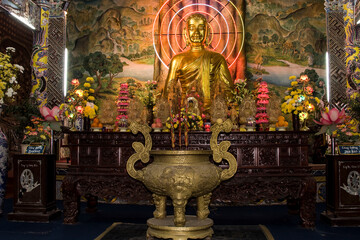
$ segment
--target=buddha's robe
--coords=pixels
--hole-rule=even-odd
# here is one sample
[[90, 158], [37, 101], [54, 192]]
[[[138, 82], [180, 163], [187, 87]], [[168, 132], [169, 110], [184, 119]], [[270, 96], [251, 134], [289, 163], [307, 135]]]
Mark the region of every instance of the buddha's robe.
[[225, 96], [231, 97], [231, 91], [234, 87], [227, 64], [223, 56], [216, 52], [204, 50], [194, 56], [190, 51], [175, 55], [171, 61], [168, 76], [165, 83], [164, 92], [164, 96], [167, 97], [169, 92], [172, 88], [179, 80], [181, 87], [181, 99], [183, 104], [187, 95], [194, 87], [201, 97], [204, 108], [207, 112], [213, 99], [216, 94], [222, 94]]

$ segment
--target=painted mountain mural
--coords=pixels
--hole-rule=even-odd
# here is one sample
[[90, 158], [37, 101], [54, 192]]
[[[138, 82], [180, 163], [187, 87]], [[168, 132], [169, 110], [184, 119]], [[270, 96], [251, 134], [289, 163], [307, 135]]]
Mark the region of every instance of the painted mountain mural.
[[246, 55], [248, 63], [248, 70], [254, 75], [274, 84], [286, 86], [289, 85], [288, 77], [292, 75], [298, 75], [306, 69], [314, 69], [322, 79], [325, 75], [326, 30], [325, 13], [323, 1], [315, 0], [291, 0], [287, 1], [271, 0], [269, 1], [247, 1], [246, 22]]
[[[70, 52], [71, 70], [75, 70], [84, 72], [82, 65], [85, 57], [94, 52], [100, 52], [106, 55], [107, 57], [115, 54], [119, 56], [124, 63], [124, 72], [127, 65], [135, 62], [152, 64], [154, 59], [154, 51], [152, 45], [152, 26], [155, 15], [157, 11], [158, 1], [150, 0], [145, 2], [141, 1], [130, 1], [104, 0], [82, 1], [71, 1], [75, 6], [72, 7], [67, 20], [67, 29], [68, 37], [67, 46]], [[152, 73], [150, 70], [141, 80], [147, 80], [152, 79]]]

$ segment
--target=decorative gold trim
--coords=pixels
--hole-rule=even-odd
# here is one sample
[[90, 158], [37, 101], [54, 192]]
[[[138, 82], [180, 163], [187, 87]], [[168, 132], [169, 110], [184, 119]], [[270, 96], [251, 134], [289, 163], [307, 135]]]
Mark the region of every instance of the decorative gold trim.
[[227, 152], [231, 144], [229, 141], [224, 141], [217, 145], [217, 141], [219, 133], [223, 131], [228, 132], [232, 130], [233, 125], [230, 119], [228, 119], [224, 122], [220, 124], [218, 123], [217, 123], [211, 127], [212, 135], [210, 141], [210, 146], [213, 152], [213, 159], [216, 163], [220, 163], [224, 158], [229, 164], [229, 168], [222, 171], [221, 174], [221, 181], [226, 180], [230, 178], [236, 173], [237, 169], [237, 162], [234, 156], [229, 152]]
[[269, 230], [266, 226], [259, 224], [259, 226], [263, 232], [265, 236], [267, 239], [268, 240], [274, 240], [274, 238]]
[[108, 233], [117, 225], [122, 224], [122, 222], [115, 222], [110, 226], [102, 233], [97, 237], [93, 240], [100, 240]]
[[152, 140], [150, 134], [150, 133], [152, 129], [148, 126], [139, 124], [140, 123], [134, 122], [130, 125], [129, 129], [131, 130], [133, 134], [137, 134], [139, 132], [143, 134], [145, 139], [145, 147], [142, 143], [138, 142], [133, 142], [132, 146], [135, 151], [136, 152], [132, 155], [131, 155], [127, 162], [126, 168], [129, 175], [133, 178], [138, 180], [143, 181], [143, 171], [141, 170], [136, 170], [134, 166], [136, 161], [140, 160], [144, 163], [147, 163], [149, 161], [150, 157], [149, 151], [151, 150], [152, 146]]

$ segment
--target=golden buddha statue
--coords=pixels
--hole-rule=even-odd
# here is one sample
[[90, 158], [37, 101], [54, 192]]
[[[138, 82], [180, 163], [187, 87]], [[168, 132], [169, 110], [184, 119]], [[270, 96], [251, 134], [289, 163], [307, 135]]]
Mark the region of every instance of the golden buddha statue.
[[167, 99], [172, 88], [179, 82], [181, 90], [181, 102], [183, 106], [187, 95], [193, 87], [199, 94], [203, 103], [204, 109], [207, 113], [209, 111], [211, 103], [216, 95], [219, 95], [231, 97], [231, 91], [234, 87], [230, 72], [224, 57], [219, 53], [206, 49], [205, 43], [209, 30], [206, 19], [202, 14], [194, 13], [186, 21], [187, 25], [185, 33], [186, 41], [190, 45], [190, 49], [174, 56], [171, 61], [169, 70], [164, 89], [163, 96]]

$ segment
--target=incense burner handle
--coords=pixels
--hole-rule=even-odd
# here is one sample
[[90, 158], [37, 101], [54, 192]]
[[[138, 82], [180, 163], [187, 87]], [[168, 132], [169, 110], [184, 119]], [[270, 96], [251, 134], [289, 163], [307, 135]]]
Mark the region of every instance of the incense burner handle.
[[233, 177], [237, 170], [237, 162], [235, 158], [228, 150], [231, 144], [229, 141], [224, 141], [218, 144], [217, 143], [218, 136], [221, 131], [230, 132], [232, 129], [233, 123], [232, 125], [232, 120], [228, 119], [224, 122], [220, 124], [218, 123], [217, 123], [211, 127], [211, 131], [212, 133], [210, 141], [210, 146], [213, 152], [213, 159], [216, 163], [220, 163], [224, 158], [229, 164], [229, 168], [222, 171], [220, 176], [220, 180], [223, 181]]
[[133, 134], [137, 134], [139, 132], [143, 134], [145, 139], [145, 145], [139, 142], [135, 142], [131, 145], [135, 151], [135, 153], [129, 157], [129, 158], [126, 165], [126, 169], [129, 175], [133, 178], [143, 182], [143, 171], [141, 170], [136, 170], [135, 167], [135, 163], [139, 160], [141, 160], [141, 162], [145, 163], [149, 162], [150, 156], [149, 151], [151, 150], [152, 146], [152, 140], [150, 135], [151, 129], [149, 126], [139, 124], [135, 122], [130, 125], [129, 129], [131, 130]]

